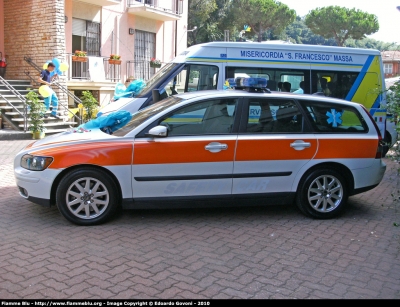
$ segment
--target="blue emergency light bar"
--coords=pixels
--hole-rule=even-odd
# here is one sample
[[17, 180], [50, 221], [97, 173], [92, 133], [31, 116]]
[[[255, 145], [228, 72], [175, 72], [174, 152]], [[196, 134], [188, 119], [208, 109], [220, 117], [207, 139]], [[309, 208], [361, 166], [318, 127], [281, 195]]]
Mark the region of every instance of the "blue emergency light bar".
[[228, 81], [230, 87], [236, 87], [237, 85], [236, 80], [235, 82], [235, 78], [229, 78], [225, 80]]
[[267, 79], [263, 78], [244, 78], [240, 80], [240, 84], [242, 87], [251, 88], [258, 88], [263, 89], [267, 87]]

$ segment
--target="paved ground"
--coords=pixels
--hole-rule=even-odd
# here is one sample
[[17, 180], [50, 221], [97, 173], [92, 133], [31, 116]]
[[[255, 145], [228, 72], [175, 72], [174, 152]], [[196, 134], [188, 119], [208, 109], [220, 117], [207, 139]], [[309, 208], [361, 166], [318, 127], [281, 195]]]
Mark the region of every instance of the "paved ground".
[[400, 299], [400, 227], [395, 227], [393, 223], [400, 223], [400, 205], [394, 205], [391, 194], [400, 188], [397, 163], [385, 158], [388, 168], [384, 180], [376, 189], [351, 198], [347, 213], [339, 219], [322, 221], [306, 218], [291, 206], [281, 207], [199, 210], [125, 211], [108, 224], [94, 227], [79, 227], [71, 224], [60, 215], [56, 208], [45, 208], [30, 203], [19, 196], [15, 184], [12, 167], [13, 157], [18, 150], [28, 144], [30, 140], [0, 141], [0, 299], [36, 298], [59, 299], [251, 299]]

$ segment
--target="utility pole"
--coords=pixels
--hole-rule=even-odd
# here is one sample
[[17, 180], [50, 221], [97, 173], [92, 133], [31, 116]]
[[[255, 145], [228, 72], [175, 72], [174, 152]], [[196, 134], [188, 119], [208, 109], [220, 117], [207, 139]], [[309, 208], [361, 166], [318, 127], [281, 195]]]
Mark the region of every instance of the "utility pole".
[[224, 30], [224, 41], [229, 41], [230, 40], [229, 37], [229, 30]]

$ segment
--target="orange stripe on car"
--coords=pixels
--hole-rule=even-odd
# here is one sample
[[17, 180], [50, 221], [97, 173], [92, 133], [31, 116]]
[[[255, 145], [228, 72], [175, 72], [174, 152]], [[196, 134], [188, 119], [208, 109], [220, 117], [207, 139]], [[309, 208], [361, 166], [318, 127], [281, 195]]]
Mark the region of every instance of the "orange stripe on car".
[[89, 164], [105, 166], [127, 165], [131, 165], [132, 159], [132, 142], [107, 143], [101, 142], [102, 143], [80, 144], [67, 147], [63, 146], [32, 152], [32, 154], [43, 156], [49, 156], [55, 158], [49, 167], [51, 169], [58, 169], [80, 164]]
[[135, 141], [134, 150], [134, 156], [133, 160], [135, 165], [142, 164], [156, 164], [179, 163], [189, 163], [212, 162], [220, 162], [233, 161], [234, 151], [236, 144], [236, 140], [228, 140], [218, 141], [219, 143], [228, 145], [228, 149], [216, 153], [212, 153], [205, 149], [205, 146], [211, 143], [211, 141], [193, 141], [171, 142], [164, 141], [162, 142]]
[[302, 150], [296, 150], [290, 147], [291, 143], [299, 139], [286, 139], [282, 140], [270, 139], [248, 140], [238, 140], [238, 147], [236, 153], [236, 161], [283, 160], [294, 160], [309, 159], [313, 158], [317, 148], [317, 139], [308, 139], [302, 138], [302, 140], [311, 144], [311, 146]]
[[378, 139], [319, 139], [319, 149], [314, 159], [321, 159], [334, 158], [338, 159], [343, 158], [375, 158], [378, 145]]

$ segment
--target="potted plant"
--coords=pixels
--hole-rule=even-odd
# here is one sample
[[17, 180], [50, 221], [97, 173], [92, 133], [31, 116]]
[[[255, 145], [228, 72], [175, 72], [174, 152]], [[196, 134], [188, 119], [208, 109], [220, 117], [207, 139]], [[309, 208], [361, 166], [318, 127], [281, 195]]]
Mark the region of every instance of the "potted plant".
[[85, 51], [77, 50], [74, 53], [73, 57], [72, 55], [72, 61], [87, 62], [88, 58], [87, 60], [87, 52]]
[[99, 106], [98, 102], [90, 91], [84, 91], [83, 90], [81, 99], [82, 103], [82, 106], [80, 106], [84, 109], [84, 113], [83, 116], [84, 122], [86, 122], [97, 117], [96, 116], [98, 110], [98, 106]]
[[40, 100], [38, 94], [34, 91], [30, 90], [26, 95], [26, 100], [28, 111], [29, 121], [28, 130], [32, 131], [33, 139], [42, 139], [45, 135], [45, 130], [43, 118], [44, 118], [44, 114], [46, 110], [44, 103]]
[[6, 57], [3, 58], [2, 53], [1, 51], [0, 53], [0, 76], [4, 78], [5, 76], [7, 64], [6, 59]]
[[161, 61], [158, 59], [152, 58], [150, 61], [150, 67], [156, 68], [160, 68], [161, 66]]
[[121, 63], [121, 56], [116, 54], [111, 54], [109, 60], [108, 60], [110, 64], [115, 64], [120, 65]]

